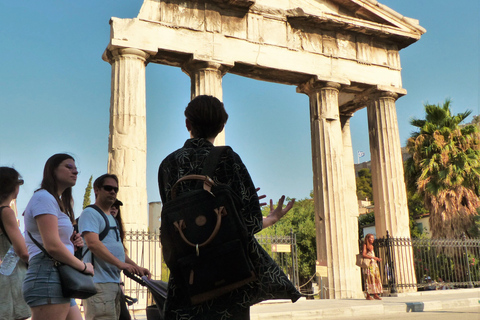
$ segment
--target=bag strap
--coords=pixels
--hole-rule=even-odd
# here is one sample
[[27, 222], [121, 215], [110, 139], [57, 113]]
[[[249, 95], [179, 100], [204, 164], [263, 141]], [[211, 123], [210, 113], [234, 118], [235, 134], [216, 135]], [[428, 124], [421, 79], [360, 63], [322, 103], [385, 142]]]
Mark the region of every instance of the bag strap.
[[49, 258], [57, 263], [58, 263], [45, 249], [31, 234], [31, 233], [27, 231], [29, 236], [36, 246]]
[[[220, 146], [216, 147], [214, 146], [210, 151], [205, 160], [205, 162], [200, 175], [204, 176], [213, 177], [214, 172], [217, 167], [219, 161], [221, 156], [226, 150], [231, 149], [229, 146]], [[202, 187], [202, 181], [198, 181], [200, 182], [197, 182], [197, 189]]]
[[[86, 206], [95, 209], [103, 218], [105, 221], [105, 227], [101, 233], [99, 235], [99, 240], [102, 241], [107, 235], [110, 229], [110, 224], [108, 218], [101, 208], [100, 210], [100, 208], [97, 205], [93, 204], [88, 206]], [[117, 226], [118, 228], [118, 223]]]
[[201, 173], [202, 175], [213, 176], [213, 174], [217, 166], [221, 156], [226, 150], [231, 149], [229, 146], [220, 146], [216, 147], [214, 146], [211, 150], [205, 161], [205, 163]]
[[[87, 208], [89, 207], [94, 209], [102, 216], [105, 221], [105, 227], [99, 235], [99, 240], [101, 241], [107, 236], [109, 231], [110, 231], [110, 224], [107, 216], [101, 208], [94, 204], [93, 204], [86, 207]], [[89, 251], [88, 246], [81, 256], [82, 259]], [[117, 231], [119, 227], [117, 219], [114, 219], [116, 223]], [[94, 256], [92, 252], [92, 264], [94, 264]]]
[[10, 244], [12, 244], [11, 240], [9, 238], [4, 226], [2, 218], [3, 209], [9, 206], [1, 206], [0, 209], [0, 228], [1, 228], [3, 232]]

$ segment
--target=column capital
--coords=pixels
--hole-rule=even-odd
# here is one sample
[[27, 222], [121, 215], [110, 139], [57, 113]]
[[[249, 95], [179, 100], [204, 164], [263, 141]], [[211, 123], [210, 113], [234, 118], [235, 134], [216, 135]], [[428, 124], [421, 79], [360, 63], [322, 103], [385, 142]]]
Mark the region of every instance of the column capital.
[[146, 61], [150, 56], [151, 55], [146, 52], [135, 48], [116, 48], [111, 50], [107, 49], [102, 56], [102, 59], [110, 63], [110, 64], [115, 61], [120, 57], [127, 56], [133, 56], [143, 61]]
[[377, 90], [375, 90], [371, 96], [371, 98], [376, 99], [384, 98], [396, 100], [399, 98], [399, 94], [395, 92], [391, 91]]
[[309, 95], [314, 92], [317, 92], [323, 89], [331, 89], [339, 91], [341, 87], [341, 84], [336, 82], [329, 81], [325, 81], [317, 80], [316, 78], [312, 78], [309, 80], [301, 84], [297, 87], [297, 93], [304, 93], [308, 95]]
[[187, 74], [191, 76], [193, 73], [199, 70], [203, 70], [218, 71], [222, 77], [225, 75], [232, 66], [227, 65], [217, 62], [192, 59], [182, 65], [181, 69]]

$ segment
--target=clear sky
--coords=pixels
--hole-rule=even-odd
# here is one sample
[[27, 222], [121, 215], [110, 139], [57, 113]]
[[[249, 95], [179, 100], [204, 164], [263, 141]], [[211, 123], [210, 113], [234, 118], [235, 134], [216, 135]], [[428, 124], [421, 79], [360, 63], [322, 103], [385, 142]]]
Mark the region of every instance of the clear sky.
[[[18, 0], [0, 2], [0, 166], [14, 166], [26, 180], [18, 198], [18, 210], [22, 212], [32, 194], [39, 187], [45, 162], [53, 153], [66, 152], [73, 155], [81, 172], [74, 190], [76, 216], [80, 214], [84, 191], [90, 176], [97, 177], [107, 171], [110, 88], [110, 65], [102, 60], [101, 56], [109, 41], [109, 17], [135, 18], [142, 4], [142, 0], [124, 0], [44, 1]], [[240, 154], [255, 182], [269, 198], [278, 199], [282, 194], [299, 199], [308, 198], [312, 188], [311, 153], [308, 102], [306, 95], [296, 93], [296, 87], [256, 81], [228, 74], [223, 79], [224, 101], [230, 117], [226, 129], [226, 142]], [[471, 109], [474, 115], [480, 113], [479, 98], [479, 80], [480, 0], [385, 0], [379, 1], [407, 17], [418, 19], [427, 32], [419, 41], [401, 51], [403, 86], [409, 93], [397, 101], [397, 112], [402, 146], [413, 129], [409, 124], [410, 117], [423, 117], [423, 103], [442, 103], [448, 96], [452, 99], [454, 113]], [[147, 128], [148, 132], [147, 165], [148, 201], [159, 201], [157, 178], [158, 165], [167, 154], [180, 147], [188, 136], [184, 123], [183, 111], [189, 99], [190, 79], [177, 68], [151, 64], [147, 68]], [[370, 160], [366, 110], [359, 110], [351, 120], [353, 152], [362, 151], [366, 154], [360, 161]]]

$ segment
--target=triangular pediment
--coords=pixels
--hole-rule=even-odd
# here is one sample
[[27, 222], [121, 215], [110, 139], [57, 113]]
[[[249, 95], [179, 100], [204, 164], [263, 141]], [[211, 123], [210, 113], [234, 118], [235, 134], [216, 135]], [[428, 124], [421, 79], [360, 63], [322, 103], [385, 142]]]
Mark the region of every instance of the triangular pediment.
[[[295, 0], [290, 2], [291, 9], [295, 8], [301, 8], [307, 15], [318, 16], [328, 15], [354, 21], [366, 21], [371, 23], [384, 25], [406, 31], [409, 30], [415, 32], [425, 33], [425, 31], [419, 24], [418, 20], [402, 16], [401, 14], [386, 6], [374, 0]], [[259, 4], [262, 0], [256, 2]]]

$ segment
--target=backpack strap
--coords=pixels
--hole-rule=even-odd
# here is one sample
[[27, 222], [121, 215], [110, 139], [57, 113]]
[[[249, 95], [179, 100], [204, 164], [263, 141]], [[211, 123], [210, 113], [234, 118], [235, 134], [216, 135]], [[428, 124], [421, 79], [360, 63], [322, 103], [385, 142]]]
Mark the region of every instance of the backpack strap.
[[[86, 207], [87, 208], [89, 207], [95, 209], [103, 218], [105, 222], [105, 227], [99, 235], [99, 240], [102, 241], [108, 234], [108, 233], [111, 229], [109, 221], [107, 216], [101, 208], [94, 204], [93, 204]], [[82, 255], [81, 257], [83, 258], [89, 250], [87, 246], [85, 251]], [[114, 219], [116, 223], [116, 229], [118, 230], [119, 228], [117, 219]], [[92, 252], [92, 265], [94, 262], [94, 256]], [[117, 240], [119, 239], [119, 235], [116, 231], [117, 236]]]
[[231, 149], [229, 146], [220, 146], [216, 147], [213, 147], [210, 152], [205, 161], [205, 163], [201, 173], [202, 175], [213, 176], [213, 174], [217, 166], [221, 156], [226, 150]]
[[[206, 158], [205, 161], [201, 174], [203, 176], [209, 176], [211, 179], [222, 155], [225, 152], [229, 149], [232, 149], [228, 146], [220, 146], [216, 147], [214, 146], [210, 151], [210, 152]], [[197, 184], [197, 188], [201, 188], [204, 182], [200, 181]]]
[[100, 210], [100, 208], [97, 205], [93, 204], [88, 206], [87, 205], [87, 209], [89, 207], [95, 209], [103, 218], [105, 222], [105, 227], [99, 235], [99, 240], [102, 241], [107, 235], [110, 229], [110, 224], [108, 218], [101, 208]]
[[0, 227], [2, 230], [7, 239], [10, 243], [11, 244], [12, 244], [10, 239], [9, 238], [4, 226], [2, 219], [2, 217], [3, 209], [7, 207], [8, 206], [1, 206], [0, 209]]

